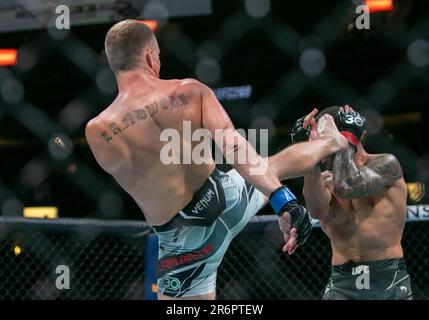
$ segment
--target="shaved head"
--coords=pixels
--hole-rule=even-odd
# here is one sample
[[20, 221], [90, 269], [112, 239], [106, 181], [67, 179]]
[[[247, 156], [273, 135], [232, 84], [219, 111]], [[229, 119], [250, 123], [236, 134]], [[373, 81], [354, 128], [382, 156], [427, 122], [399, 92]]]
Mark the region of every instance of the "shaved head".
[[128, 71], [134, 69], [140, 65], [145, 63], [142, 53], [147, 49], [153, 48], [158, 48], [156, 39], [151, 29], [146, 25], [136, 20], [128, 19], [115, 24], [108, 32], [105, 41], [105, 49], [109, 64], [114, 73], [118, 73], [122, 71]]

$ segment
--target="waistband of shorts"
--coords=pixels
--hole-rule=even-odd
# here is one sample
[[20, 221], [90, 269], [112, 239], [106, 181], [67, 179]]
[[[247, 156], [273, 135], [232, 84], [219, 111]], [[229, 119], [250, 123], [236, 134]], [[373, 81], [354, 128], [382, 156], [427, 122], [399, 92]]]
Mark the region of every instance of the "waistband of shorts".
[[[219, 181], [223, 176], [224, 172], [216, 168], [214, 170], [201, 187], [195, 192], [193, 197], [191, 200], [181, 211], [186, 211], [191, 210], [194, 202], [201, 192], [209, 188], [212, 184], [210, 178], [215, 181]], [[151, 226], [157, 232], [162, 232], [167, 231], [173, 229], [177, 225], [181, 225], [180, 219], [181, 221], [180, 210], [176, 215], [171, 218], [168, 222], [162, 225], [158, 226]]]
[[331, 276], [340, 275], [352, 275], [362, 272], [357, 268], [363, 268], [367, 267], [370, 272], [373, 273], [399, 269], [406, 270], [406, 261], [402, 258], [392, 258], [394, 259], [389, 259], [374, 261], [367, 261], [357, 262], [351, 261], [344, 263], [346, 264], [331, 266]]

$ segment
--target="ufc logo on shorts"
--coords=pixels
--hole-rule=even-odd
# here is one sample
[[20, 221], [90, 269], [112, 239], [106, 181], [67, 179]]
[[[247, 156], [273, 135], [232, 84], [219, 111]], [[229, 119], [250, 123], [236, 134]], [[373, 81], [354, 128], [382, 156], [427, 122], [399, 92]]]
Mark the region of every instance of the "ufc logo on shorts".
[[358, 266], [353, 268], [352, 271], [352, 275], [360, 275], [356, 278], [355, 282], [355, 285], [358, 290], [366, 289], [370, 289], [370, 273], [369, 266], [365, 265], [360, 265]]
[[358, 126], [362, 126], [363, 125], [363, 121], [361, 117], [359, 115], [355, 116], [351, 115], [346, 115], [345, 117], [345, 121], [346, 123], [351, 125], [354, 124]]

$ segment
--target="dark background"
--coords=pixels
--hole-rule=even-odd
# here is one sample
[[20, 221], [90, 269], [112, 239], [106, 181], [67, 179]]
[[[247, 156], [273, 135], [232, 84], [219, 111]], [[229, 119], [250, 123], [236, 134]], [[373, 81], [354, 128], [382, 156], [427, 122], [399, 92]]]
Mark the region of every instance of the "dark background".
[[[355, 5], [352, 1], [272, 1], [269, 13], [261, 18], [250, 17], [244, 8], [244, 1], [213, 1], [213, 15], [171, 19], [157, 31], [161, 52], [161, 78], [198, 78], [212, 87], [253, 85], [252, 95], [248, 100], [221, 101], [238, 128], [269, 128], [271, 132], [270, 153], [276, 153], [285, 143], [288, 129], [295, 120], [315, 107], [350, 104], [367, 115], [370, 122], [370, 134], [367, 140], [368, 152], [395, 154], [402, 164], [407, 181], [429, 183], [429, 159], [427, 133], [429, 97], [428, 89], [429, 81], [428, 65], [417, 67], [409, 59], [410, 45], [417, 40], [429, 41], [429, 2], [422, 0], [396, 0], [394, 11], [371, 14], [371, 30], [354, 29]], [[129, 196], [97, 165], [84, 140], [85, 123], [106, 107], [115, 98], [116, 88], [113, 76], [107, 68], [103, 47], [104, 36], [112, 24], [74, 27], [66, 37], [57, 40], [49, 30], [41, 30], [0, 34], [1, 47], [20, 47], [19, 66], [0, 69], [0, 186], [0, 207], [3, 215], [22, 215], [22, 205], [57, 205], [60, 217], [85, 217], [143, 219], [142, 214]], [[307, 75], [300, 66], [303, 51], [313, 47], [324, 53], [326, 65], [322, 72], [314, 76]], [[65, 157], [49, 147], [57, 132], [69, 136], [74, 149]], [[295, 193], [300, 194], [301, 180], [288, 181]], [[23, 96], [18, 102], [4, 97], [22, 90]], [[428, 47], [423, 46], [420, 55], [428, 59]], [[219, 78], [212, 77], [220, 70]], [[427, 197], [419, 200], [426, 203]], [[267, 207], [263, 212], [271, 213]]]

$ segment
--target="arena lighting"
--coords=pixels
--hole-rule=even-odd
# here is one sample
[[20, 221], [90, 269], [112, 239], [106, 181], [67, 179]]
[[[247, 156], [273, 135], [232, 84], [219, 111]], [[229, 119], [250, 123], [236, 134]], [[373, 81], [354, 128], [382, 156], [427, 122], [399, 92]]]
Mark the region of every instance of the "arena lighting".
[[423, 116], [421, 112], [410, 112], [408, 113], [402, 113], [390, 115], [387, 115], [383, 116], [383, 120], [385, 125], [396, 125], [408, 123], [418, 123], [422, 122]]
[[145, 24], [154, 32], [156, 31], [158, 26], [158, 22], [155, 20], [137, 20], [141, 23]]
[[54, 219], [58, 218], [58, 208], [56, 207], [25, 207], [23, 211], [23, 213], [24, 217], [29, 218], [45, 218]]
[[13, 66], [17, 64], [17, 49], [0, 49], [0, 66]]
[[16, 256], [20, 255], [22, 251], [21, 247], [19, 245], [15, 245], [13, 250], [15, 255]]
[[393, 6], [393, 0], [365, 0], [364, 3], [368, 8], [370, 13], [373, 13], [387, 11], [393, 11], [394, 7]]

